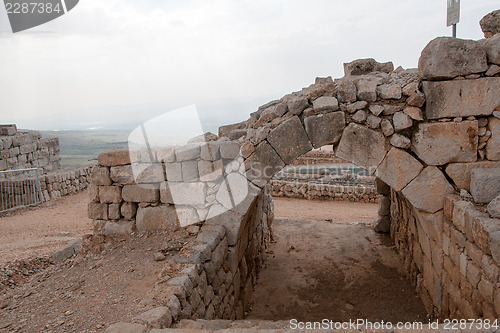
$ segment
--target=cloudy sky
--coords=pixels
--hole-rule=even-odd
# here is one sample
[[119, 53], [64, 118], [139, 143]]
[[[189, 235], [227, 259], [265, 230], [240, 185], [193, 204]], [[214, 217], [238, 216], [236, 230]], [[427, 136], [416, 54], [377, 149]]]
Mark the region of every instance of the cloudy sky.
[[[214, 130], [220, 125], [243, 120], [260, 105], [311, 84], [317, 76], [343, 77], [343, 63], [360, 58], [372, 57], [379, 61], [393, 61], [395, 66], [416, 67], [420, 52], [431, 39], [452, 34], [446, 26], [446, 0], [403, 1], [399, 0], [313, 0], [309, 1], [287, 0], [82, 0], [73, 10], [52, 22], [20, 33], [12, 34], [4, 7], [0, 6], [0, 101], [1, 123], [17, 123], [20, 128], [41, 129], [132, 128], [168, 111], [195, 104], [201, 117], [204, 130]], [[462, 0], [462, 13], [458, 31], [459, 38], [478, 39], [483, 37], [478, 22], [486, 14], [498, 8], [498, 0]]]

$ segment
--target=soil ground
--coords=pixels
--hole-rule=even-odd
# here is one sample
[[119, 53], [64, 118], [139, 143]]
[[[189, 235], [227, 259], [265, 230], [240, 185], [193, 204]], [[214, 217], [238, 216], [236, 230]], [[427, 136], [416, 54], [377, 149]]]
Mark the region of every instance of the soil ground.
[[38, 207], [34, 207], [10, 213], [0, 217], [0, 266], [14, 260], [47, 255], [55, 251], [74, 239], [90, 233], [92, 229], [92, 222], [87, 216], [88, 194], [86, 190], [77, 194], [66, 196], [56, 200], [50, 201]]
[[[395, 323], [400, 322], [427, 321], [427, 314], [420, 299], [411, 285], [398, 271], [401, 265], [390, 236], [375, 233], [369, 224], [376, 216], [377, 205], [330, 202], [308, 202], [296, 199], [275, 199], [276, 208], [275, 212], [276, 218], [273, 224], [274, 243], [270, 247], [268, 259], [259, 275], [256, 289], [254, 293], [252, 310], [247, 315], [246, 319], [317, 321], [328, 319], [337, 322], [345, 322], [351, 319], [366, 319], [373, 322], [388, 321]], [[303, 204], [310, 206], [302, 209]]]

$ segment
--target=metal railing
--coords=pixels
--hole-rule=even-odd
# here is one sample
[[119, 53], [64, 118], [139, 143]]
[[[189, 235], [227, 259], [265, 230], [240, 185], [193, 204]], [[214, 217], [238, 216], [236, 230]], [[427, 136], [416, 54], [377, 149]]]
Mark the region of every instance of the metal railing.
[[39, 173], [37, 168], [31, 168], [29, 169], [22, 169], [16, 170], [0, 171], [0, 213], [43, 203], [43, 197], [40, 184]]

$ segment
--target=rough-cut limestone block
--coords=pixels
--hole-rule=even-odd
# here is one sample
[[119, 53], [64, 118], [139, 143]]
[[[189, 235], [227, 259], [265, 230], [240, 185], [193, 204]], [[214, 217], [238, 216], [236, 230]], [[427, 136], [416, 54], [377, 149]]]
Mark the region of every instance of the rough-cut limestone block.
[[105, 331], [107, 333], [146, 333], [148, 330], [147, 326], [138, 324], [122, 323], [115, 323], [108, 327]]
[[496, 197], [488, 204], [487, 209], [487, 210], [491, 217], [496, 218], [500, 218], [500, 195]]
[[486, 116], [491, 115], [496, 107], [500, 105], [500, 77], [492, 77], [490, 78], [483, 78], [472, 80], [458, 80], [435, 82], [423, 81], [423, 90], [427, 99], [425, 109], [427, 119], [435, 119], [451, 117]]
[[88, 216], [90, 219], [97, 220], [105, 220], [109, 217], [107, 216], [108, 212], [107, 204], [103, 203], [94, 202], [90, 202], [88, 205]]
[[119, 203], [122, 201], [121, 192], [121, 187], [117, 186], [100, 186], [99, 189], [99, 201], [102, 203]]
[[174, 231], [179, 227], [177, 219], [176, 209], [172, 206], [159, 206], [155, 207], [139, 207], [137, 211], [136, 218], [136, 227], [139, 232], [164, 231]]
[[288, 101], [287, 106], [291, 115], [300, 115], [303, 111], [309, 107], [309, 103], [307, 99], [307, 98], [300, 97], [298, 98], [294, 98]]
[[199, 206], [203, 206], [205, 202], [205, 184], [200, 182], [188, 183], [168, 182], [168, 186], [170, 190], [174, 204], [179, 205]]
[[466, 163], [453, 163], [448, 165], [445, 170], [446, 174], [451, 178], [460, 191], [463, 189], [470, 192], [470, 188], [471, 170], [478, 168], [500, 168], [500, 162], [486, 161], [480, 161], [482, 162]]
[[166, 177], [168, 181], [172, 181], [176, 182], [176, 181], [180, 182], [183, 181], [182, 168], [182, 164], [183, 163], [180, 162], [176, 163], [166, 163], [164, 164]]
[[186, 182], [198, 181], [199, 179], [198, 166], [198, 162], [195, 160], [192, 160], [188, 161], [182, 162], [182, 173], [183, 181]]
[[98, 161], [101, 166], [109, 166], [107, 167], [113, 166], [126, 165], [131, 163], [130, 158], [129, 152], [128, 148], [122, 148], [124, 149], [108, 150], [100, 153], [98, 157]]
[[323, 96], [318, 98], [313, 101], [313, 107], [314, 111], [320, 112], [321, 111], [335, 111], [339, 109], [339, 105], [338, 100], [334, 97], [327, 96]]
[[132, 202], [124, 202], [121, 206], [120, 208], [121, 214], [125, 219], [130, 220], [134, 218], [135, 218], [137, 210], [137, 204]]
[[242, 129], [245, 128], [246, 124], [246, 122], [239, 122], [241, 123], [237, 123], [223, 126], [219, 127], [218, 133], [219, 137], [227, 137], [231, 131], [238, 129]]
[[345, 78], [341, 78], [343, 79], [336, 79], [335, 82], [337, 89], [337, 97], [340, 103], [347, 103], [356, 102], [357, 98], [357, 89], [355, 84], [352, 80]]
[[490, 236], [496, 232], [500, 231], [499, 219], [490, 218], [486, 217], [477, 217], [474, 224], [473, 229], [473, 233], [474, 241], [478, 247], [482, 249], [486, 254], [491, 254], [491, 249], [490, 247], [492, 238]]
[[368, 169], [372, 167], [377, 167], [383, 159], [386, 153], [385, 146], [385, 138], [383, 134], [358, 124], [350, 123], [344, 131], [338, 147], [336, 151], [336, 156], [343, 159]]
[[322, 114], [305, 118], [304, 122], [306, 131], [314, 148], [319, 148], [325, 145], [333, 144], [334, 146], [340, 140], [345, 126], [345, 117], [344, 112], [334, 112], [326, 114]]
[[430, 42], [424, 49], [421, 54], [418, 65], [419, 76], [425, 80], [438, 80], [449, 79], [470, 74], [485, 72], [488, 68], [486, 54], [485, 50], [478, 41], [466, 40], [448, 37], [438, 37]]
[[500, 160], [500, 119], [494, 117], [489, 120], [489, 127], [492, 135], [488, 142], [486, 146], [486, 157], [490, 160]]
[[110, 177], [109, 168], [105, 167], [94, 167], [92, 171], [91, 180], [91, 184], [95, 185], [104, 186], [111, 185], [112, 181]]
[[413, 123], [412, 119], [406, 114], [402, 112], [396, 112], [393, 117], [393, 120], [395, 131], [398, 132], [406, 129], [412, 127]]
[[132, 321], [139, 323], [145, 324], [152, 328], [161, 329], [170, 327], [172, 320], [172, 316], [168, 307], [160, 306], [149, 310], [140, 314], [132, 319]]
[[120, 220], [118, 221], [104, 221], [105, 224], [103, 229], [102, 232], [104, 235], [110, 236], [125, 235], [129, 235], [134, 231], [135, 221]]
[[122, 196], [124, 201], [131, 202], [139, 203], [144, 202], [151, 203], [159, 201], [159, 187], [154, 184], [146, 184], [142, 185], [125, 185], [122, 190]]
[[486, 49], [486, 51], [488, 59], [488, 63], [493, 64], [500, 65], [500, 34], [499, 34], [487, 39], [483, 44], [483, 45]]
[[426, 168], [412, 181], [402, 190], [403, 195], [407, 198], [414, 207], [425, 212], [434, 213], [443, 208], [444, 200], [447, 194], [454, 193], [454, 189], [447, 181], [444, 175], [437, 167], [431, 166]]
[[453, 122], [443, 123], [429, 123], [419, 124], [418, 130], [414, 135], [412, 142], [416, 153], [424, 162], [430, 165], [443, 165], [452, 162], [475, 162], [477, 159], [478, 135], [478, 125], [477, 121], [465, 121], [458, 123]]
[[380, 63], [375, 60], [371, 58], [365, 59], [358, 59], [353, 61], [349, 63], [344, 63], [344, 68], [345, 76], [363, 75], [375, 72], [379, 72], [390, 73], [394, 70], [394, 66], [392, 62]]
[[402, 90], [401, 86], [397, 83], [392, 83], [394, 84], [387, 84], [381, 85], [377, 87], [377, 92], [380, 98], [383, 99], [392, 99], [399, 100], [402, 96]]
[[471, 174], [470, 191], [476, 203], [482, 203], [480, 204], [488, 203], [493, 200], [496, 196], [500, 195], [500, 168], [490, 168], [486, 169], [472, 169]]
[[135, 182], [134, 176], [131, 165], [126, 165], [122, 166], [110, 167], [110, 177], [115, 183], [123, 185], [134, 184]]
[[497, 265], [500, 265], [500, 231], [495, 231], [491, 233], [490, 232], [489, 239], [490, 244], [490, 249], [492, 256], [493, 260], [495, 261]]
[[0, 136], [12, 136], [16, 134], [17, 134], [17, 126], [14, 124], [10, 124], [12, 125], [0, 125]]
[[200, 151], [200, 156], [203, 160], [212, 161], [218, 160], [220, 158], [219, 147], [219, 143], [217, 142], [209, 142], [207, 143], [201, 144]]
[[175, 149], [179, 146], [172, 145], [171, 146], [161, 147], [157, 148], [156, 153], [157, 158], [158, 162], [168, 163], [173, 162], [175, 162]]
[[193, 143], [195, 144], [187, 144], [176, 148], [175, 150], [176, 160], [179, 162], [187, 161], [196, 159], [200, 157], [200, 144]]
[[489, 38], [500, 32], [500, 10], [496, 10], [490, 13], [489, 13], [483, 17], [480, 21], [480, 25], [485, 37]]
[[218, 180], [222, 177], [223, 173], [223, 164], [222, 160], [211, 161], [200, 160], [198, 163], [198, 169], [200, 177], [200, 181], [205, 182], [213, 182]]
[[312, 146], [306, 133], [298, 117], [295, 116], [283, 122], [268, 135], [268, 141], [287, 165], [300, 156], [312, 150]]
[[422, 164], [407, 152], [403, 150], [395, 148], [392, 148], [377, 169], [376, 176], [396, 191], [400, 191], [411, 181], [420, 174], [423, 168]]
[[360, 80], [357, 84], [357, 98], [362, 101], [373, 102], [377, 101], [377, 83], [376, 81], [366, 80]]
[[240, 149], [239, 145], [233, 142], [221, 142], [219, 146], [219, 147], [221, 158], [226, 159], [235, 159], [239, 156]]
[[286, 165], [284, 162], [272, 147], [265, 140], [257, 146], [255, 151], [245, 162], [245, 167], [247, 170], [246, 174], [248, 179], [258, 186], [262, 186]]

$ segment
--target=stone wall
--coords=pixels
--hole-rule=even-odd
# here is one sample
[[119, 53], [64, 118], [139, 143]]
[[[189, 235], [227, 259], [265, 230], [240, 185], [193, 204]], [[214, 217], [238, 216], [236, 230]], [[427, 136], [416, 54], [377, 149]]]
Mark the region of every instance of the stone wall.
[[40, 132], [18, 132], [16, 125], [0, 125], [0, 171], [30, 168], [39, 168], [42, 174], [52, 171], [56, 171], [60, 169], [60, 153], [59, 140], [56, 138], [42, 139]]
[[44, 201], [48, 201], [67, 195], [77, 193], [87, 188], [89, 184], [93, 166], [88, 166], [69, 171], [64, 171], [50, 172], [44, 175], [40, 176], [40, 183]]

